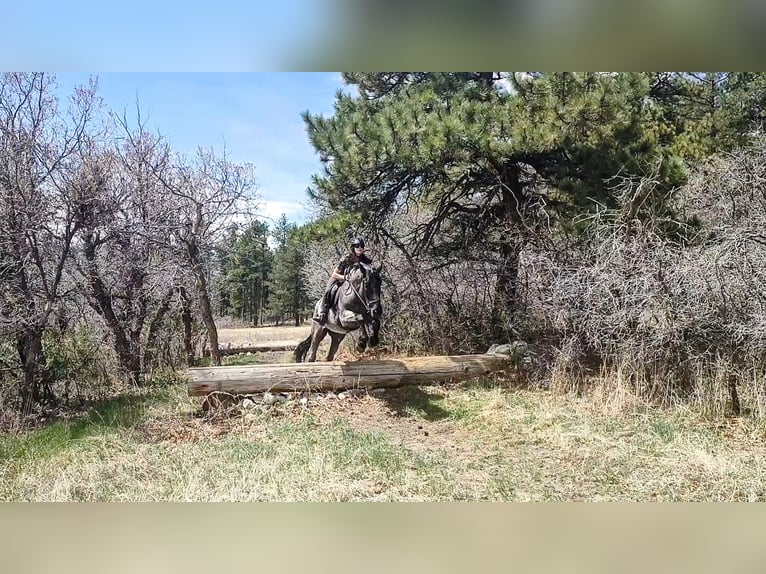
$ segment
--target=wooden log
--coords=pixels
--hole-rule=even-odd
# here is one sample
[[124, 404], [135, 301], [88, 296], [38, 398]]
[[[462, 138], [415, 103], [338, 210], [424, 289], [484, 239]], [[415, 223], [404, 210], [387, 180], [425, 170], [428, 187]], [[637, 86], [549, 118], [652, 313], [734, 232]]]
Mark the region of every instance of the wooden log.
[[191, 396], [206, 395], [217, 390], [234, 394], [249, 394], [270, 391], [323, 391], [357, 388], [394, 387], [410, 384], [423, 384], [438, 381], [456, 381], [468, 379], [504, 369], [511, 362], [507, 356], [484, 354], [482, 355], [438, 356], [347, 362], [294, 363], [214, 367], [197, 367], [188, 369], [188, 391]]
[[[300, 342], [297, 341], [271, 341], [269, 342], [257, 343], [244, 346], [230, 347], [232, 346], [221, 346], [219, 349], [221, 355], [226, 356], [238, 354], [249, 353], [275, 351], [285, 351], [294, 350]], [[205, 348], [203, 355], [210, 356], [210, 350]]]

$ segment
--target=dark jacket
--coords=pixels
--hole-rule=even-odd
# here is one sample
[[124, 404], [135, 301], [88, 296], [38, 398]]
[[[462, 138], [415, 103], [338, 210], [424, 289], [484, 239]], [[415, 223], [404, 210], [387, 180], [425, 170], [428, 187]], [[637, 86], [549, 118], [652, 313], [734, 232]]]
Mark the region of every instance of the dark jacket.
[[340, 260], [337, 266], [337, 268], [341, 274], [345, 274], [350, 267], [355, 264], [361, 262], [370, 265], [372, 264], [372, 260], [365, 254], [358, 256], [354, 253], [350, 253]]

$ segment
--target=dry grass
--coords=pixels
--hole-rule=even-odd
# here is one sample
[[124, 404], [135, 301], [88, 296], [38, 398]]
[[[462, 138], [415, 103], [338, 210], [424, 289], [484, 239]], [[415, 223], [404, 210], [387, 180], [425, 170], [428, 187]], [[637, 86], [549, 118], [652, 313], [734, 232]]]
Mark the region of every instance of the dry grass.
[[[297, 396], [268, 405], [258, 398], [245, 409], [242, 404], [203, 415], [200, 398], [188, 398], [184, 384], [160, 388], [142, 396], [125, 396], [103, 404], [82, 419], [57, 422], [44, 429], [21, 435], [0, 435], [0, 501], [384, 501], [489, 500], [532, 501], [563, 500], [705, 501], [766, 501], [766, 426], [750, 418], [714, 419], [688, 407], [661, 409], [648, 407], [635, 396], [595, 387], [590, 395], [509, 388], [503, 381], [482, 380], [467, 384], [380, 390], [358, 394]], [[284, 329], [251, 329], [265, 338], [286, 339]]]
[[657, 410], [639, 406], [626, 412], [606, 412], [587, 398], [536, 391], [513, 390], [485, 382], [481, 384], [423, 388], [411, 387], [340, 398], [333, 395], [312, 395], [304, 406], [297, 399], [243, 410], [238, 408], [211, 418], [200, 417], [199, 401], [187, 398], [180, 387], [157, 402], [134, 404], [128, 418], [112, 420], [97, 417], [73, 430], [0, 439], [0, 500], [221, 500], [324, 501], [377, 500], [497, 500], [538, 501], [549, 500], [766, 501], [764, 427], [744, 419], [712, 422], [689, 410]]
[[299, 341], [304, 339], [311, 333], [311, 324], [307, 322], [298, 327], [288, 327], [284, 326], [276, 327], [269, 326], [265, 327], [247, 328], [222, 328], [218, 330], [219, 342], [221, 346], [241, 347], [257, 343], [275, 341]]

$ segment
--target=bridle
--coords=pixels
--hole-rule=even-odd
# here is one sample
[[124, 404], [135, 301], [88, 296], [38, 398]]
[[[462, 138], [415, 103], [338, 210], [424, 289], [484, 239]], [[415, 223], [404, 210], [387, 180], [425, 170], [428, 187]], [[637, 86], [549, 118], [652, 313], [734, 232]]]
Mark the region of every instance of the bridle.
[[[347, 274], [347, 282], [351, 289], [362, 303], [368, 313], [371, 313], [371, 306], [374, 304], [379, 302], [379, 299], [367, 299], [366, 295], [368, 279], [367, 272], [363, 264], [359, 264], [358, 266], [362, 271], [361, 290], [366, 294], [364, 295], [360, 294]], [[370, 274], [372, 271], [370, 268]]]

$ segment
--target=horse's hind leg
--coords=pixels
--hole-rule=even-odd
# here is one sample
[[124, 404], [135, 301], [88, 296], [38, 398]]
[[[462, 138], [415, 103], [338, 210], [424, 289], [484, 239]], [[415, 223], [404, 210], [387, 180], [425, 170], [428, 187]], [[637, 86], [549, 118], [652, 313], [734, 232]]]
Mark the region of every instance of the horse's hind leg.
[[345, 335], [330, 332], [331, 344], [327, 356], [326, 361], [332, 361], [338, 349], [341, 342], [345, 337]]
[[310, 354], [307, 362], [315, 362], [318, 348], [321, 342], [329, 331], [326, 328], [315, 323], [312, 332], [312, 336]]

